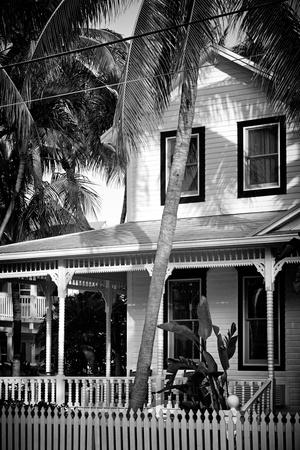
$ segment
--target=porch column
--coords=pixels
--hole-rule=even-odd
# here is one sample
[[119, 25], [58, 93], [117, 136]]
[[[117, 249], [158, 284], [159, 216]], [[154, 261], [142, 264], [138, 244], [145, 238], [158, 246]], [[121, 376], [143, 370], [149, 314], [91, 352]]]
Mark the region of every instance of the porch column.
[[109, 287], [107, 298], [105, 298], [105, 302], [106, 322], [106, 378], [109, 378], [111, 374], [111, 321], [112, 305], [112, 301], [111, 288]]
[[51, 375], [51, 366], [52, 338], [52, 301], [50, 283], [47, 283], [46, 288], [46, 314], [46, 375]]
[[65, 403], [65, 386], [63, 377], [64, 373], [64, 352], [65, 330], [65, 298], [67, 294], [67, 286], [73, 275], [72, 271], [67, 273], [64, 262], [61, 258], [58, 262], [58, 273], [53, 277], [58, 289], [59, 307], [59, 312], [58, 335], [58, 364], [57, 383], [57, 387], [56, 391], [57, 395], [56, 402], [59, 404]]
[[266, 294], [267, 318], [267, 354], [268, 372], [268, 376], [272, 381], [271, 387], [270, 406], [271, 410], [273, 410], [274, 400], [274, 311], [273, 298], [275, 275], [274, 270], [275, 262], [270, 249], [266, 249], [265, 254], [265, 260], [264, 277]]

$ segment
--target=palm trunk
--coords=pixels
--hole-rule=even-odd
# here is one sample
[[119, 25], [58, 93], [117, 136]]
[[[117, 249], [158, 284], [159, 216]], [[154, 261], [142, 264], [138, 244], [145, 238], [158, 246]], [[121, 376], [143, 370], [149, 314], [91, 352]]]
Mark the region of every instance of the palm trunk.
[[12, 293], [13, 315], [13, 357], [12, 372], [12, 376], [20, 376], [21, 358], [21, 307], [19, 291], [19, 284], [15, 282], [12, 285]]
[[189, 75], [191, 82], [185, 76], [182, 87], [180, 107], [175, 150], [161, 223], [160, 232], [158, 240], [153, 272], [151, 280], [144, 325], [137, 365], [136, 375], [132, 392], [130, 403], [130, 407], [135, 411], [142, 409], [147, 395], [147, 384], [152, 359], [153, 349], [158, 317], [165, 280], [166, 273], [176, 226], [177, 218], [177, 213], [188, 154], [194, 114], [195, 104], [197, 93], [197, 82], [198, 70]]

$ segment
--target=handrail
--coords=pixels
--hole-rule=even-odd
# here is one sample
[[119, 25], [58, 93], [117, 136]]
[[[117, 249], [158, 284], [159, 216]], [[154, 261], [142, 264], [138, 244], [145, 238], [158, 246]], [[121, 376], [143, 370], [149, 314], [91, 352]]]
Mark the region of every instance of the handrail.
[[245, 412], [253, 406], [259, 398], [263, 396], [266, 391], [267, 391], [270, 386], [271, 388], [272, 380], [268, 378], [256, 392], [240, 409], [243, 412]]

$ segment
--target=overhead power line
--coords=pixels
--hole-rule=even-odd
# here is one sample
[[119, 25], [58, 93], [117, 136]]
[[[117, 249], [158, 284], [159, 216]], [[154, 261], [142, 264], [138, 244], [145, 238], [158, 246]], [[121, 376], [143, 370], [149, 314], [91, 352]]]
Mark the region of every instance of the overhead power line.
[[284, 3], [288, 0], [280, 0], [274, 1], [274, 0], [255, 6], [242, 8], [238, 10], [228, 12], [219, 14], [212, 16], [207, 17], [203, 19], [199, 19], [175, 25], [157, 30], [154, 30], [136, 35], [131, 36], [114, 40], [110, 42], [100, 43], [89, 46], [65, 51], [40, 57], [4, 65], [0, 67], [2, 69], [8, 69], [14, 67], [31, 64], [43, 61], [61, 57], [76, 53], [79, 53], [99, 48], [126, 42], [127, 41], [131, 41], [137, 39], [142, 38], [169, 31], [188, 26], [206, 22], [211, 20], [218, 19], [253, 10], [260, 9], [268, 7], [273, 7], [282, 3]]
[[[0, 109], [8, 107], [30, 103], [34, 103], [52, 100], [56, 98], [62, 98], [84, 93], [92, 92], [104, 89], [112, 89], [116, 87], [116, 86], [120, 86], [125, 84], [136, 83], [141, 81], [163, 77], [167, 75], [173, 75], [178, 74], [183, 72], [185, 70], [177, 70], [177, 71], [162, 73], [154, 75], [150, 77], [142, 77], [117, 83], [105, 84], [104, 85], [95, 87], [80, 89], [43, 97], [11, 103], [0, 105]], [[250, 57], [239, 57], [237, 58], [232, 58], [230, 62], [248, 61]], [[206, 64], [205, 67], [213, 67], [219, 64]], [[255, 55], [250, 55], [253, 57], [261, 56], [263, 54], [257, 54]], [[201, 65], [196, 68], [200, 70]]]

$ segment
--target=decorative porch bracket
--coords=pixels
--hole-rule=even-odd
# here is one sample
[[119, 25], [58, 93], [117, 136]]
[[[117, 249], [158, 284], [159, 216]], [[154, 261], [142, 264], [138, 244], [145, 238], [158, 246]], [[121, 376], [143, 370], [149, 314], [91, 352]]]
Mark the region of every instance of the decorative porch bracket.
[[57, 402], [62, 405], [65, 401], [65, 389], [63, 377], [64, 373], [64, 352], [65, 330], [65, 298], [67, 295], [67, 287], [72, 278], [74, 274], [74, 270], [66, 269], [64, 261], [61, 258], [58, 262], [58, 270], [51, 275], [52, 279], [55, 283], [57, 285], [59, 301], [59, 313], [58, 336], [58, 365], [57, 388]]

